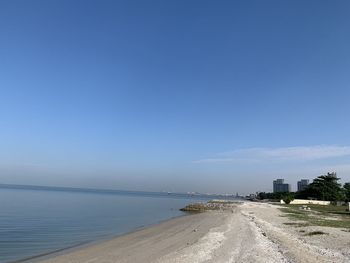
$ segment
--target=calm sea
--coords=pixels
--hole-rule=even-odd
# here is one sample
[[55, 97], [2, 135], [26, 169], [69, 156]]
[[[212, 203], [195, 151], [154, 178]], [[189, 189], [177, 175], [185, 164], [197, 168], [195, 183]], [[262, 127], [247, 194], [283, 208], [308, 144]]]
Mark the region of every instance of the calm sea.
[[9, 262], [51, 252], [89, 242], [109, 238], [121, 234], [174, 217], [184, 215], [179, 209], [187, 204], [199, 200], [186, 195], [177, 195], [157, 193], [147, 193], [108, 191], [92, 191], [76, 190], [72, 191], [43, 189], [10, 189], [0, 187], [0, 262]]

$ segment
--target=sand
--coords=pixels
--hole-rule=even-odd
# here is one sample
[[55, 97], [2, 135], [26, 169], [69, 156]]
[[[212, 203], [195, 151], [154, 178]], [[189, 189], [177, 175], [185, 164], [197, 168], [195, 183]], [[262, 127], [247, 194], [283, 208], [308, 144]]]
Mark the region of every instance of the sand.
[[281, 213], [276, 206], [268, 204], [247, 202], [240, 205], [235, 205], [224, 211], [213, 211], [181, 217], [107, 241], [93, 245], [40, 261], [49, 263], [84, 262], [97, 262], [101, 263], [118, 262], [131, 262], [135, 263], [142, 262], [168, 263], [183, 262], [187, 263], [206, 262], [304, 262], [350, 262], [350, 233], [332, 228], [326, 230], [329, 235], [308, 237], [301, 233], [293, 227], [282, 224], [290, 220], [285, 217], [280, 217]]

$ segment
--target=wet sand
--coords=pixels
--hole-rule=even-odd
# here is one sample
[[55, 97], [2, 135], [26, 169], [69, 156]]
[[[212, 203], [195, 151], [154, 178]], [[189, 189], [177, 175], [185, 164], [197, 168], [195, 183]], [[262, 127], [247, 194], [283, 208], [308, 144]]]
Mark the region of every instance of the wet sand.
[[172, 263], [179, 262], [193, 263], [200, 262], [294, 262], [350, 262], [350, 234], [337, 229], [330, 229], [327, 236], [306, 237], [284, 223], [290, 219], [280, 216], [281, 212], [273, 205], [248, 202], [240, 205], [235, 205], [224, 211], [213, 211], [176, 218], [102, 243], [89, 246], [54, 257], [40, 261], [49, 263], [84, 262], [98, 262], [102, 263], [119, 262], [158, 262]]

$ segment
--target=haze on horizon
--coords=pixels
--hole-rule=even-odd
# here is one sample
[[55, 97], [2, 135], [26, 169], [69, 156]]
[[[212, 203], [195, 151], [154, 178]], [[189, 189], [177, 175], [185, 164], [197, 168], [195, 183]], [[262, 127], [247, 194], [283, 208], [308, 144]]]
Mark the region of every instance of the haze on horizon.
[[228, 193], [245, 193], [271, 190], [273, 178], [284, 178], [295, 187], [296, 181], [302, 178], [314, 178], [329, 171], [336, 171], [343, 182], [350, 181], [350, 124], [349, 120], [350, 80], [350, 2], [346, 1], [169, 1], [12, 1], [0, 1], [0, 183], [30, 184], [160, 191], [190, 191]]

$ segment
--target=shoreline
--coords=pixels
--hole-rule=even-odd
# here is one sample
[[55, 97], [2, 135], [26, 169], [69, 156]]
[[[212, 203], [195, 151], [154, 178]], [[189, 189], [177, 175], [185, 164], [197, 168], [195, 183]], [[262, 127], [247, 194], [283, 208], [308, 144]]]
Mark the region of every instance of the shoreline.
[[68, 253], [72, 253], [79, 250], [93, 246], [119, 238], [128, 235], [132, 234], [139, 231], [157, 226], [160, 224], [168, 222], [178, 218], [190, 216], [193, 214], [189, 212], [184, 213], [184, 214], [176, 216], [166, 219], [150, 224], [137, 227], [129, 231], [119, 234], [113, 234], [97, 240], [91, 240], [83, 241], [77, 244], [70, 246], [39, 254], [9, 262], [10, 263], [35, 263], [40, 262], [63, 255]]
[[[282, 206], [265, 203], [244, 202], [229, 205], [227, 209], [214, 210], [177, 217], [121, 235], [106, 241], [101, 241], [96, 244], [87, 244], [82, 247], [76, 247], [71, 250], [66, 250], [28, 262], [58, 263], [73, 262], [100, 262], [107, 263], [118, 262], [122, 263], [131, 262], [135, 263], [142, 262], [169, 263], [230, 262], [266, 263], [305, 262], [313, 263], [326, 262], [350, 262], [350, 233], [340, 228], [334, 228], [315, 226], [297, 225], [295, 220], [288, 217], [280, 210]], [[316, 230], [322, 230], [328, 233], [324, 235], [306, 235]]]
[[[116, 239], [121, 238], [124, 236], [130, 235], [136, 232], [140, 231], [160, 225], [169, 221], [172, 221], [178, 218], [185, 217], [189, 217], [198, 214], [198, 211], [186, 210], [187, 207], [193, 204], [199, 204], [203, 206], [203, 207], [207, 206], [211, 202], [215, 202], [219, 210], [223, 202], [218, 201], [215, 199], [204, 202], [194, 203], [190, 203], [183, 208], [179, 209], [183, 214], [175, 216], [146, 225], [140, 226], [123, 233], [109, 235], [103, 238], [96, 240], [91, 240], [83, 241], [77, 244], [70, 246], [39, 254], [24, 258], [9, 262], [10, 263], [34, 263], [41, 262], [47, 260], [77, 251], [83, 249]], [[234, 203], [238, 204], [242, 202], [241, 200], [228, 200], [223, 203]]]
[[[88, 261], [95, 262], [115, 262], [115, 258], [118, 258], [118, 262], [155, 262], [160, 256], [164, 256], [178, 247], [188, 246], [189, 243], [194, 244], [199, 238], [207, 233], [211, 229], [224, 222], [225, 217], [221, 218], [217, 218], [217, 213], [222, 213], [215, 211], [210, 211], [203, 213], [195, 213], [177, 217], [160, 222], [160, 223], [145, 227], [116, 237], [108, 240], [102, 241], [92, 244], [86, 244], [81, 247], [77, 247], [46, 256], [37, 258], [31, 261], [23, 261], [26, 262], [84, 262]], [[166, 245], [159, 251], [154, 251], [154, 241], [159, 246]], [[173, 242], [169, 243], [164, 239], [174, 236]], [[135, 255], [130, 256], [131, 252]], [[175, 237], [179, 234], [179, 238]], [[110, 253], [114, 254], [111, 257]]]

